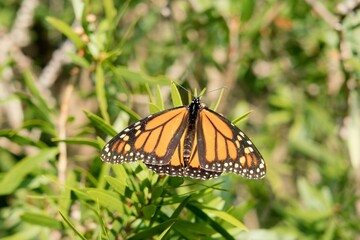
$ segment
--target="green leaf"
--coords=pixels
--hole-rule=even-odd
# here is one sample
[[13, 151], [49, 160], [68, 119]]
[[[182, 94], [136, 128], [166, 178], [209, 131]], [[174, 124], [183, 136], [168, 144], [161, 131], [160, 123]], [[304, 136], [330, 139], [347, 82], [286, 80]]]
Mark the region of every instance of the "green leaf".
[[153, 188], [151, 192], [151, 197], [152, 201], [156, 201], [157, 199], [157, 198], [161, 197], [162, 194], [164, 190], [164, 187], [162, 186], [157, 186]]
[[241, 18], [242, 21], [247, 22], [251, 17], [254, 11], [255, 6], [256, 2], [257, 1], [249, 0], [242, 0], [240, 1], [241, 5], [241, 10], [240, 14]]
[[203, 208], [204, 212], [208, 213], [213, 214], [231, 224], [245, 231], [248, 231], [248, 229], [244, 224], [234, 217], [228, 213], [226, 212], [214, 209], [207, 208]]
[[[206, 92], [207, 89], [205, 88], [203, 88], [199, 95], [193, 94], [196, 96], [203, 96]], [[197, 91], [195, 88], [195, 93]]]
[[124, 203], [117, 198], [114, 194], [108, 191], [100, 189], [93, 189], [85, 191], [87, 192], [88, 197], [96, 201], [102, 206], [110, 210], [111, 211], [116, 211], [123, 215], [124, 211]]
[[58, 153], [58, 148], [48, 148], [50, 149], [45, 149], [38, 152], [37, 154], [30, 156], [24, 158], [12, 168], [9, 172], [5, 173], [3, 177], [0, 182], [0, 195], [6, 195], [12, 193], [18, 186], [23, 180], [27, 174], [38, 168], [41, 163], [49, 160], [54, 158]]
[[41, 119], [48, 122], [48, 123], [52, 123], [52, 121], [50, 118], [50, 113], [47, 109], [40, 106], [39, 103], [35, 103], [33, 99], [32, 99], [27, 95], [23, 93], [17, 92], [15, 95], [25, 104], [23, 105], [28, 105], [28, 109], [31, 109], [33, 112], [33, 116], [36, 116], [37, 119]]
[[53, 138], [52, 141], [55, 142], [64, 142], [72, 144], [83, 145], [91, 146], [98, 149], [99, 148], [99, 144], [97, 140], [95, 140], [87, 138], [73, 138], [61, 139]]
[[74, 231], [77, 236], [84, 240], [86, 240], [86, 239], [75, 227], [67, 217], [60, 211], [59, 212], [61, 216], [64, 220], [67, 225]]
[[184, 199], [175, 210], [172, 215], [171, 218], [177, 218], [179, 216], [183, 209], [188, 203], [191, 198], [191, 195], [190, 195]]
[[118, 179], [110, 176], [104, 176], [105, 179], [113, 189], [122, 195], [125, 196], [125, 192], [127, 187], [126, 180], [127, 179], [121, 179], [123, 178]]
[[165, 240], [169, 238], [167, 236], [170, 231], [172, 227], [172, 225], [171, 225], [163, 231], [159, 236], [160, 237], [156, 239], [162, 239], [160, 240], [164, 239]]
[[108, 106], [106, 98], [105, 90], [104, 73], [101, 64], [98, 64], [96, 70], [96, 93], [100, 108], [100, 111], [105, 121], [109, 123], [110, 122], [110, 118], [107, 111]]
[[28, 223], [41, 226], [59, 230], [63, 230], [64, 228], [63, 224], [57, 220], [53, 217], [48, 216], [48, 215], [36, 213], [26, 212], [20, 216], [21, 220]]
[[171, 177], [168, 182], [169, 185], [173, 187], [177, 187], [181, 186], [184, 182], [184, 178], [182, 177]]
[[186, 207], [191, 211], [198, 217], [209, 223], [212, 228], [220, 234], [226, 239], [234, 239], [222, 226], [208, 216], [208, 215], [195, 205], [190, 203]]
[[156, 92], [156, 102], [155, 104], [162, 110], [166, 109], [165, 108], [164, 103], [162, 96], [162, 94], [161, 89], [159, 85], [157, 85]]
[[168, 231], [167, 229], [173, 225], [176, 221], [177, 220], [171, 219], [166, 221], [156, 226], [145, 230], [129, 238], [129, 240], [144, 239], [150, 239], [154, 236], [160, 234], [164, 231]]
[[[97, 188], [101, 189], [105, 189], [106, 183], [105, 177], [106, 177], [110, 170], [111, 166], [110, 164], [104, 164], [103, 162], [99, 162], [100, 166], [101, 166], [99, 174], [97, 180], [97, 184], [93, 184], [98, 187]], [[105, 144], [100, 145], [102, 146]]]
[[174, 107], [183, 106], [183, 104], [178, 88], [177, 88], [175, 83], [172, 83], [171, 86], [171, 96]]
[[155, 84], [166, 85], [172, 82], [165, 77], [164, 76], [154, 77], [149, 76], [142, 73], [131, 71], [126, 67], [122, 66], [119, 66], [114, 69], [115, 73], [116, 74], [120, 77], [125, 79], [130, 82], [144, 84], [148, 84], [157, 85]]
[[150, 113], [152, 114], [162, 111], [158, 106], [153, 103], [149, 103]]
[[252, 111], [249, 111], [245, 113], [241, 116], [233, 120], [232, 123], [235, 125], [248, 116]]
[[84, 44], [79, 35], [76, 34], [69, 25], [61, 20], [57, 19], [53, 17], [46, 17], [46, 21], [49, 23], [59, 31], [69, 38], [74, 43], [77, 48], [81, 48], [85, 45]]
[[50, 123], [49, 122], [38, 119], [32, 119], [23, 122], [22, 129], [27, 129], [38, 128], [42, 130], [43, 132], [47, 133], [52, 136], [56, 136], [57, 134], [57, 133], [54, 126]]
[[224, 90], [224, 88], [222, 88], [220, 92], [220, 96], [219, 96], [215, 106], [214, 107], [213, 109], [215, 112], [218, 107], [220, 103], [223, 96]]
[[140, 120], [141, 118], [138, 114], [128, 107], [122, 103], [120, 102], [116, 102], [116, 105], [121, 109], [127, 113], [129, 114], [130, 118], [135, 120], [136, 121]]
[[47, 146], [47, 145], [40, 141], [37, 141], [30, 137], [19, 135], [15, 130], [9, 129], [3, 129], [5, 130], [0, 130], [0, 137], [4, 137], [8, 138], [12, 142], [22, 146], [26, 145], [35, 146], [39, 148], [46, 148]]
[[142, 211], [144, 215], [145, 219], [151, 219], [154, 215], [156, 211], [157, 207], [156, 205], [150, 204], [151, 205], [144, 206], [142, 209]]
[[104, 0], [103, 3], [104, 8], [107, 21], [110, 23], [112, 23], [114, 19], [114, 18], [116, 15], [116, 8], [114, 6], [114, 2], [111, 0]]
[[88, 118], [92, 123], [93, 125], [105, 133], [111, 136], [115, 136], [117, 133], [112, 127], [111, 125], [110, 125], [103, 119], [96, 115], [92, 113], [85, 110], [84, 111], [84, 112]]
[[47, 104], [47, 102], [43, 97], [35, 83], [34, 79], [32, 75], [29, 70], [25, 70], [24, 73], [24, 80], [26, 85], [28, 89], [32, 95], [37, 101], [40, 108], [44, 111], [48, 112], [50, 111], [50, 107]]
[[173, 226], [174, 231], [178, 232], [180, 234], [188, 239], [195, 239], [193, 240], [199, 239], [199, 236], [202, 236], [202, 239], [217, 239], [215, 238], [211, 238], [211, 235], [216, 233], [211, 227], [207, 225], [202, 222], [193, 222], [181, 220], [178, 220]]
[[42, 228], [34, 226], [31, 226], [27, 228], [22, 228], [15, 232], [18, 232], [14, 234], [9, 236], [3, 237], [0, 238], [2, 240], [10, 240], [29, 239], [38, 239], [36, 238], [40, 236], [39, 235], [43, 230]]
[[115, 174], [121, 182], [126, 183], [126, 181], [129, 177], [123, 165], [119, 164], [115, 164], [113, 165], [112, 166], [112, 170], [113, 170]]
[[91, 65], [86, 58], [82, 57], [75, 53], [71, 52], [67, 53], [69, 56], [73, 64], [77, 65], [83, 68], [88, 69]]

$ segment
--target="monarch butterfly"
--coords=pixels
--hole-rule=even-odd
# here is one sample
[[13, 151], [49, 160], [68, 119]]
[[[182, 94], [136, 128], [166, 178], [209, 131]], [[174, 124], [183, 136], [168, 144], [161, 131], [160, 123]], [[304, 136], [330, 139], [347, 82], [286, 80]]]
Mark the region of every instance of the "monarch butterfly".
[[117, 164], [136, 161], [143, 161], [148, 168], [159, 174], [164, 174], [172, 176], [181, 176], [207, 180], [219, 176], [225, 172], [231, 172], [250, 179], [259, 179], [265, 177], [266, 167], [263, 158], [252, 142], [244, 133], [228, 120], [221, 115], [211, 110], [200, 102], [200, 97], [194, 97], [190, 105], [172, 108], [149, 116], [137, 122], [126, 128], [113, 138], [105, 145], [100, 154], [102, 161]]

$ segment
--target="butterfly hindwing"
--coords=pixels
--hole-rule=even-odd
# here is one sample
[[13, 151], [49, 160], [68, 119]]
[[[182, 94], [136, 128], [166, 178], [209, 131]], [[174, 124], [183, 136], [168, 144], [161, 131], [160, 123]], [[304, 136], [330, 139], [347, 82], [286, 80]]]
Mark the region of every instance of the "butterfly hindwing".
[[186, 128], [182, 133], [180, 139], [177, 139], [177, 145], [168, 146], [174, 148], [175, 152], [169, 149], [169, 153], [171, 152], [172, 154], [170, 158], [169, 156], [169, 160], [166, 165], [152, 164], [146, 164], [148, 168], [154, 171], [155, 173], [160, 174], [165, 174], [171, 176], [183, 176], [184, 163], [183, 161], [184, 145], [184, 141], [187, 130]]
[[202, 167], [200, 163], [200, 154], [204, 154], [198, 146], [198, 134], [196, 131], [195, 134], [193, 144], [188, 162], [184, 167], [183, 172], [183, 176], [188, 177], [199, 179], [203, 179], [204, 180], [218, 177], [223, 173], [221, 172], [214, 171], [212, 170], [208, 170]]

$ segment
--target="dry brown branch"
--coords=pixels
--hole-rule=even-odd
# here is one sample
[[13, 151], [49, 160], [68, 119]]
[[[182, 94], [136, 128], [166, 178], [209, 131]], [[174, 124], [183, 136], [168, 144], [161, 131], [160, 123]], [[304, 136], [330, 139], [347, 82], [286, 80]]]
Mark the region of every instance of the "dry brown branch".
[[41, 86], [46, 88], [50, 88], [54, 83], [59, 75], [61, 69], [64, 64], [69, 64], [70, 60], [68, 56], [68, 52], [74, 52], [75, 48], [73, 44], [70, 40], [66, 40], [60, 47], [60, 48], [53, 52], [52, 59], [51, 59], [40, 75], [38, 81]]
[[341, 3], [339, 3], [336, 7], [337, 13], [340, 15], [345, 16], [349, 14], [354, 11], [360, 7], [360, 0], [346, 0]]
[[[74, 85], [73, 81], [70, 81], [68, 85], [66, 87], [64, 92], [62, 101], [61, 106], [60, 114], [58, 122], [59, 135], [59, 139], [66, 139], [67, 134], [66, 133], [66, 125], [68, 117], [69, 107], [71, 97], [74, 89]], [[58, 179], [61, 187], [64, 185], [66, 180], [67, 160], [67, 147], [65, 142], [60, 142], [59, 145], [59, 151], [58, 172]]]
[[335, 30], [338, 31], [342, 30], [341, 29], [341, 25], [338, 18], [331, 13], [320, 1], [314, 0], [305, 0], [307, 4], [309, 4], [314, 11], [315, 12], [331, 27]]

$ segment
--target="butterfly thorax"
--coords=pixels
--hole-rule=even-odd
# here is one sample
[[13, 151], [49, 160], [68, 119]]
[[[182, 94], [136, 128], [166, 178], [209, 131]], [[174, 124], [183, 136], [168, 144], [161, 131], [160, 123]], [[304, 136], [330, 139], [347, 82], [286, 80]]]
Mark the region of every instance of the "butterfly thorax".
[[184, 164], [188, 166], [190, 156], [194, 141], [196, 125], [196, 121], [197, 119], [198, 113], [202, 108], [199, 97], [195, 97], [192, 101], [192, 103], [188, 106], [189, 112], [188, 126], [187, 131], [185, 136], [184, 147]]

